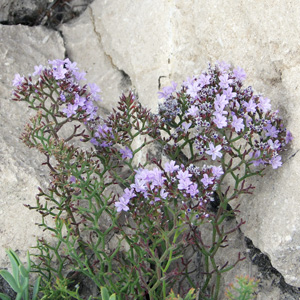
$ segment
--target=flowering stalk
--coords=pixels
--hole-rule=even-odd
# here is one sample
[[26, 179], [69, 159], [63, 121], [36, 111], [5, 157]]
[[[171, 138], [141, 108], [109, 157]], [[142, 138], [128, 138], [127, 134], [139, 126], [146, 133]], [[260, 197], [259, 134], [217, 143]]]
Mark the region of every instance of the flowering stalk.
[[[251, 87], [243, 88], [244, 72], [240, 67], [231, 71], [229, 64], [219, 63], [200, 75], [189, 78], [177, 90], [177, 83], [165, 88], [158, 94], [163, 100], [159, 106], [159, 112], [156, 116], [139, 104], [132, 93], [121, 97], [117, 108], [105, 119], [98, 117], [95, 102], [101, 100], [99, 88], [95, 84], [81, 85], [84, 76], [69, 59], [50, 61], [51, 68], [37, 66], [33, 75], [26, 78], [15, 75], [13, 100], [26, 102], [38, 113], [26, 127], [22, 139], [29, 147], [34, 147], [44, 154], [51, 178], [49, 188], [45, 191], [41, 189], [37, 197], [37, 205], [29, 208], [39, 211], [42, 216], [41, 226], [51, 231], [56, 240], [54, 245], [40, 238], [37, 245], [39, 261], [34, 267], [42, 276], [45, 288], [58, 277], [61, 281], [72, 282], [71, 272], [89, 277], [99, 289], [104, 286], [119, 299], [165, 299], [172, 287], [186, 295], [191, 287], [197, 290], [198, 299], [218, 299], [222, 274], [230, 270], [244, 258], [239, 255], [236, 260], [220, 266], [216, 255], [220, 249], [228, 244], [228, 236], [244, 224], [243, 219], [235, 227], [224, 230], [227, 219], [237, 217], [238, 207], [231, 208], [230, 202], [243, 194], [251, 193], [254, 187], [246, 183], [249, 176], [262, 176], [265, 168], [269, 165], [275, 170], [282, 165], [280, 153], [292, 139], [290, 132], [286, 130], [276, 112], [271, 111], [270, 100], [260, 95], [255, 95]], [[191, 268], [192, 257], [188, 257], [188, 252], [201, 256], [204, 266], [199, 275]], [[152, 158], [145, 154], [142, 160], [139, 153], [145, 153], [148, 146], [162, 147], [164, 156]], [[85, 151], [70, 144], [76, 142], [91, 142], [93, 149]], [[71, 132], [65, 129], [73, 122], [74, 126]], [[54, 220], [54, 224], [48, 221], [50, 216]], [[212, 235], [207, 236], [207, 227]]]

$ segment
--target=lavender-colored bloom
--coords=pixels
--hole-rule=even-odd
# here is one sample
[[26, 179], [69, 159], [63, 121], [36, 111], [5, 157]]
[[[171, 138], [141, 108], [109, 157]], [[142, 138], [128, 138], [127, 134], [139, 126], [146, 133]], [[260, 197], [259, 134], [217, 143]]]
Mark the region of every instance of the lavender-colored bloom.
[[205, 187], [206, 187], [211, 184], [213, 184], [214, 178], [215, 177], [208, 177], [208, 175], [206, 174], [204, 174], [202, 179], [201, 180], [201, 181]]
[[229, 87], [229, 83], [230, 85], [233, 81], [233, 80], [228, 78], [228, 74], [224, 74], [220, 76], [219, 79], [220, 79], [219, 86], [223, 89], [227, 89]]
[[77, 105], [68, 104], [67, 108], [65, 108], [61, 111], [64, 112], [67, 116], [67, 118], [71, 117], [71, 116], [76, 114], [76, 111], [78, 107]]
[[223, 111], [225, 107], [229, 102], [226, 98], [226, 95], [225, 94], [219, 95], [221, 94], [217, 94], [216, 97], [216, 99], [214, 103], [215, 108], [217, 112], [222, 111]]
[[188, 129], [190, 128], [192, 124], [190, 123], [183, 122], [181, 125], [183, 128], [185, 133], [187, 133]]
[[68, 59], [70, 58], [66, 58], [64, 61], [64, 64], [68, 70], [70, 70], [73, 74], [73, 72], [78, 70], [78, 67], [76, 67], [77, 63], [76, 62], [72, 62]]
[[268, 142], [269, 145], [272, 150], [275, 150], [279, 149], [281, 145], [279, 141], [277, 140], [276, 139], [274, 143], [273, 140], [269, 139]]
[[180, 180], [184, 180], [183, 181], [190, 178], [191, 176], [192, 178], [192, 174], [190, 174], [187, 170], [185, 171], [179, 170], [177, 175], [176, 178]]
[[160, 196], [162, 199], [166, 199], [169, 193], [164, 190], [166, 189], [161, 189], [160, 192]]
[[218, 128], [222, 128], [226, 126], [227, 126], [227, 118], [221, 114], [219, 113], [215, 113], [215, 119], [214, 117], [213, 121], [216, 125]]
[[199, 78], [197, 80], [201, 87], [205, 87], [203, 86], [208, 85], [210, 84], [210, 81], [211, 75], [209, 75], [201, 74]]
[[233, 70], [233, 73], [236, 79], [236, 80], [240, 81], [244, 81], [246, 78], [246, 74], [244, 70], [240, 67], [239, 66]]
[[66, 98], [64, 94], [62, 93], [60, 93], [60, 98], [62, 102], [65, 102], [66, 100]]
[[122, 155], [122, 159], [126, 159], [127, 158], [131, 159], [133, 156], [132, 152], [127, 146], [123, 149], [119, 149], [121, 150], [119, 151]]
[[186, 91], [188, 95], [189, 95], [193, 98], [197, 98], [198, 94], [198, 92], [201, 90], [201, 86], [198, 86], [198, 81], [193, 80], [192, 83], [187, 85], [187, 91]]
[[251, 98], [249, 102], [244, 101], [243, 105], [246, 109], [247, 112], [255, 113], [256, 111], [256, 106], [257, 106], [255, 102], [254, 103], [253, 98]]
[[88, 84], [90, 88], [91, 94], [95, 100], [95, 101], [99, 101], [102, 100], [99, 95], [99, 94], [101, 91], [102, 90], [98, 87], [99, 86], [93, 83], [89, 83], [91, 84]]
[[75, 183], [76, 181], [76, 177], [74, 176], [70, 176], [69, 180], [71, 183]]
[[188, 178], [183, 178], [185, 179], [181, 179], [179, 180], [178, 189], [181, 190], [187, 190], [192, 183], [192, 181]]
[[12, 85], [17, 87], [21, 85], [24, 79], [25, 78], [19, 75], [21, 74], [15, 74], [15, 76], [13, 80]]
[[176, 162], [172, 160], [172, 161], [165, 163], [164, 168], [165, 171], [171, 173], [176, 172], [179, 168], [179, 167], [177, 164], [176, 166]]
[[270, 99], [261, 97], [259, 99], [258, 108], [260, 109], [265, 113], [271, 110], [271, 108]]
[[237, 93], [236, 92], [232, 92], [233, 89], [230, 87], [226, 88], [228, 89], [223, 90], [223, 94], [225, 95], [227, 100], [231, 100], [232, 98], [236, 97]]
[[63, 79], [65, 78], [65, 74], [69, 71], [66, 69], [61, 65], [60, 65], [56, 67], [53, 67], [53, 75], [56, 80]]
[[120, 200], [115, 203], [115, 207], [117, 208], [117, 212], [126, 211], [130, 210], [129, 209], [128, 205], [127, 204], [129, 203], [129, 199], [125, 199], [124, 197], [120, 197], [119, 199]]
[[74, 104], [75, 104], [81, 107], [85, 105], [86, 101], [86, 98], [84, 97], [82, 97], [77, 94], [75, 94], [75, 99]]
[[127, 187], [124, 191], [123, 198], [126, 199], [130, 199], [135, 197], [137, 195], [135, 194], [133, 189], [128, 189]]
[[39, 75], [42, 73], [44, 67], [41, 65], [37, 66], [34, 66], [35, 71], [32, 75], [34, 76]]
[[186, 113], [187, 116], [192, 115], [190, 116], [196, 117], [199, 111], [199, 108], [197, 106], [193, 105], [188, 109], [187, 115]]
[[287, 145], [289, 142], [293, 140], [293, 137], [290, 131], [287, 131], [286, 134], [285, 141]]
[[217, 178], [218, 178], [222, 175], [224, 174], [223, 170], [221, 166], [215, 167], [217, 166], [213, 166], [211, 169], [213, 175]]
[[277, 169], [278, 167], [282, 166], [281, 157], [282, 156], [278, 155], [276, 156], [271, 158], [270, 163], [271, 164], [273, 169]]
[[212, 142], [211, 143], [210, 141], [209, 146], [210, 149], [206, 151], [206, 153], [212, 156], [212, 160], [214, 160], [218, 157], [222, 158], [222, 153], [220, 153], [220, 151], [222, 148], [222, 146], [221, 145], [217, 145], [216, 148]]
[[271, 125], [272, 124], [269, 124], [265, 127], [264, 128], [266, 131], [266, 136], [269, 136], [273, 138], [277, 138], [278, 134], [278, 131], [276, 127]]
[[82, 72], [74, 71], [73, 74], [78, 82], [82, 80], [86, 80], [85, 76], [86, 74], [86, 72]]
[[223, 72], [229, 70], [229, 69], [231, 66], [231, 65], [223, 61], [217, 61], [216, 65], [219, 69], [222, 73]]
[[165, 87], [162, 89], [162, 92], [158, 92], [158, 97], [159, 99], [163, 98], [167, 99], [175, 90], [176, 92], [177, 83], [173, 82], [172, 81], [171, 86]]
[[91, 114], [95, 109], [95, 107], [92, 101], [89, 101], [85, 102], [85, 104], [83, 108], [84, 108], [87, 114]]
[[194, 183], [190, 184], [187, 190], [185, 191], [190, 194], [191, 198], [192, 197], [196, 196], [199, 192], [197, 183]]
[[162, 186], [164, 181], [167, 179], [163, 176], [163, 171], [157, 168], [155, 168], [151, 171], [149, 171], [150, 178], [152, 182], [151, 187], [152, 188], [154, 188], [156, 186]]
[[231, 124], [234, 128], [236, 132], [238, 132], [245, 129], [243, 128], [245, 127], [243, 123], [243, 119], [242, 118], [238, 118], [234, 115], [232, 118], [232, 122]]

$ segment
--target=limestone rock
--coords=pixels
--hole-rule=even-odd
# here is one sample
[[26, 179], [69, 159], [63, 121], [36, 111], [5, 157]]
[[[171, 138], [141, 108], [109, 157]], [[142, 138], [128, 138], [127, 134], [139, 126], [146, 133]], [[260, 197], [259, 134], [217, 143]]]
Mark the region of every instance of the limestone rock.
[[17, 103], [10, 101], [14, 74], [18, 73], [26, 75], [34, 70], [34, 65], [46, 64], [49, 59], [64, 58], [64, 48], [62, 39], [58, 33], [41, 27], [28, 27], [20, 25], [14, 26], [6, 26], [0, 25], [0, 62], [1, 66], [0, 81], [0, 170], [0, 232], [1, 236], [0, 243], [0, 267], [7, 267], [8, 260], [4, 248], [11, 248], [15, 251], [19, 250], [20, 257], [24, 258], [28, 249], [36, 244], [36, 238], [42, 235], [42, 231], [34, 224], [40, 221], [40, 216], [36, 213], [25, 208], [24, 204], [34, 205], [37, 192], [37, 187], [46, 184], [48, 171], [41, 167], [44, 158], [38, 153], [27, 148], [19, 139], [24, 126], [30, 115], [29, 109], [25, 103]]
[[0, 22], [3, 24], [19, 24], [34, 25], [42, 12], [46, 10], [49, 1], [41, 0], [22, 1], [16, 0], [2, 0], [0, 4]]

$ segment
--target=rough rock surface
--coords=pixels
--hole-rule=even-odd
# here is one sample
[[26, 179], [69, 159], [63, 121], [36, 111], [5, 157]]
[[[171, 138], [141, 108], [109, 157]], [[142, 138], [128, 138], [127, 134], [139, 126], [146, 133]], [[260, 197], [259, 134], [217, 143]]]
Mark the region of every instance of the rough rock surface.
[[[7, 267], [4, 248], [9, 247], [19, 250], [21, 255], [25, 255], [26, 250], [35, 243], [36, 236], [41, 233], [34, 224], [40, 218], [23, 208], [23, 204], [33, 203], [37, 185], [43, 184], [47, 175], [40, 165], [41, 160], [18, 141], [24, 122], [28, 117], [28, 108], [9, 102], [11, 83], [14, 73], [28, 74], [35, 64], [45, 64], [48, 59], [64, 58], [64, 42], [68, 56], [87, 72], [88, 81], [97, 83], [102, 88], [104, 101], [101, 105], [104, 114], [115, 105], [121, 92], [133, 87], [138, 92], [140, 101], [151, 109], [157, 109], [157, 89], [173, 81], [179, 82], [205, 69], [208, 62], [223, 60], [244, 68], [248, 76], [247, 83], [272, 100], [273, 109], [279, 109], [289, 130], [294, 134], [294, 141], [284, 157], [284, 165], [278, 170], [268, 170], [266, 176], [251, 182], [257, 187], [253, 195], [241, 198], [241, 216], [247, 223], [232, 238], [233, 247], [225, 254], [232, 259], [239, 251], [248, 257], [231, 275], [226, 275], [225, 282], [233, 281], [231, 276], [245, 274], [262, 278], [258, 300], [281, 299], [299, 299], [300, 275], [300, 230], [300, 187], [298, 183], [300, 173], [299, 134], [298, 117], [300, 113], [299, 96], [300, 50], [298, 37], [300, 29], [300, 7], [298, 1], [245, 1], [241, 0], [217, 1], [144, 0], [138, 3], [128, 0], [101, 1], [95, 0], [81, 17], [60, 27], [63, 39], [55, 32], [41, 27], [9, 26], [0, 26], [0, 63], [1, 67], [0, 82], [0, 191], [0, 267]], [[254, 246], [243, 242], [243, 234], [253, 241]], [[255, 247], [267, 255], [257, 262], [263, 254], [254, 251]], [[272, 265], [266, 265], [269, 257]], [[265, 269], [269, 270], [269, 274], [264, 273]]]
[[[299, 130], [298, 119], [300, 107], [297, 100], [300, 95], [298, 81], [300, 53], [299, 42], [295, 37], [299, 36], [300, 26], [299, 16], [300, 8], [297, 1], [284, 2], [280, 1], [248, 2], [234, 0], [220, 3], [219, 1], [157, 1], [144, 1], [138, 4], [128, 0], [98, 1], [94, 2], [81, 18], [75, 22], [61, 27], [71, 59], [95, 64], [101, 53], [106, 55], [114, 69], [123, 70], [130, 78], [139, 95], [140, 101], [152, 108], [157, 107], [156, 95], [159, 86], [174, 80], [181, 81], [204, 70], [209, 62], [223, 60], [244, 68], [249, 76], [247, 82], [253, 86], [256, 91], [270, 98], [274, 109], [278, 109], [295, 139], [289, 150], [285, 155], [283, 167], [277, 171], [269, 170], [263, 179], [259, 179], [254, 183], [257, 187], [253, 196], [242, 198], [241, 215], [248, 222], [242, 229], [246, 236], [252, 239], [255, 245], [270, 257], [273, 265], [291, 285], [300, 286], [299, 250], [300, 238], [299, 230], [300, 220], [299, 188], [298, 177], [300, 172], [299, 155]], [[96, 34], [98, 40], [97, 49], [93, 44], [91, 52], [82, 52], [80, 47], [75, 47], [81, 30], [88, 33], [79, 41], [82, 46], [92, 44], [91, 34]], [[99, 78], [98, 84], [106, 89], [110, 82]], [[93, 79], [99, 71], [96, 67], [88, 75]]]
[[0, 263], [1, 267], [7, 267], [5, 248], [12, 248], [19, 251], [20, 256], [25, 258], [27, 249], [36, 244], [36, 238], [42, 234], [35, 223], [40, 221], [40, 216], [22, 206], [29, 203], [34, 206], [37, 187], [45, 183], [47, 172], [40, 166], [43, 159], [38, 153], [27, 148], [19, 139], [25, 123], [29, 119], [30, 113], [25, 103], [17, 103], [10, 101], [12, 88], [11, 84], [15, 73], [26, 74], [34, 72], [34, 65], [46, 64], [48, 59], [63, 58], [65, 51], [62, 38], [57, 32], [41, 27], [29, 27], [20, 25], [14, 26], [6, 26], [0, 25], [0, 63], [1, 67], [0, 80], [0, 174]]

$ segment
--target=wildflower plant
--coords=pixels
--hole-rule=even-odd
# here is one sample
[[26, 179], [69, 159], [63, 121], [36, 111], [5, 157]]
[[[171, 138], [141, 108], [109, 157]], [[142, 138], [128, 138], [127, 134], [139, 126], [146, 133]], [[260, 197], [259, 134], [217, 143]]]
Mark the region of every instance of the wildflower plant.
[[[51, 181], [47, 189], [39, 189], [36, 206], [28, 206], [42, 214], [41, 227], [51, 232], [54, 242], [39, 238], [36, 248], [38, 260], [33, 260], [33, 267], [42, 277], [41, 290], [52, 282], [55, 290], [55, 280], [78, 284], [70, 272], [90, 278], [99, 289], [105, 286], [109, 294], [115, 293], [117, 299], [165, 299], [173, 288], [185, 298], [191, 288], [196, 290], [198, 299], [218, 299], [222, 274], [230, 270], [244, 258], [239, 255], [235, 261], [219, 265], [216, 255], [221, 248], [227, 246], [228, 236], [243, 224], [243, 219], [233, 228], [225, 229], [225, 220], [238, 214], [238, 206], [231, 208], [229, 203], [242, 195], [251, 193], [254, 187], [246, 181], [250, 176], [262, 176], [266, 166], [276, 169], [282, 165], [280, 153], [292, 139], [291, 133], [286, 130], [277, 112], [271, 111], [270, 100], [260, 95], [255, 95], [251, 87], [243, 88], [245, 73], [241, 68], [232, 69], [227, 63], [218, 63], [201, 74], [187, 79], [179, 88], [175, 83], [159, 92], [160, 103], [158, 114], [154, 114], [140, 104], [133, 93], [122, 95], [116, 109], [105, 118], [98, 116], [96, 102], [101, 100], [99, 88], [93, 84], [81, 85], [85, 74], [80, 72], [75, 64], [66, 59], [50, 61], [50, 67], [37, 66], [33, 74], [27, 77], [16, 74], [14, 81], [13, 101], [26, 101], [37, 113], [26, 126], [21, 139], [30, 147], [37, 148], [45, 157], [45, 164], [50, 170]], [[200, 255], [204, 266], [202, 270], [193, 270], [187, 252]], [[152, 157], [146, 154], [146, 149], [151, 145], [162, 150], [162, 157]], [[90, 151], [80, 147], [80, 143], [91, 143]], [[210, 237], [204, 236], [203, 228], [209, 228]], [[71, 131], [64, 130], [70, 123], [75, 125]]]

